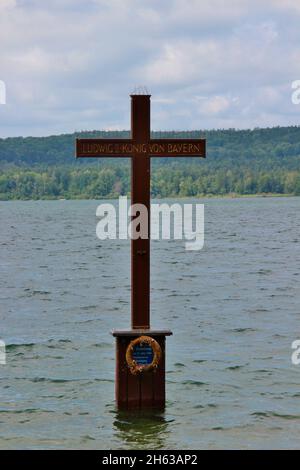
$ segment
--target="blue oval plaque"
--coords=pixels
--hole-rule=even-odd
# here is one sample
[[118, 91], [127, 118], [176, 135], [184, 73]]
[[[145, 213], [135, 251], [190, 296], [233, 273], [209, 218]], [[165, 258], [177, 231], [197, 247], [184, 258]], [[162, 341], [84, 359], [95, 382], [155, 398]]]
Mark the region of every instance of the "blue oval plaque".
[[134, 361], [139, 365], [148, 365], [152, 363], [154, 355], [152, 347], [146, 344], [139, 344], [133, 347], [133, 354], [132, 356]]

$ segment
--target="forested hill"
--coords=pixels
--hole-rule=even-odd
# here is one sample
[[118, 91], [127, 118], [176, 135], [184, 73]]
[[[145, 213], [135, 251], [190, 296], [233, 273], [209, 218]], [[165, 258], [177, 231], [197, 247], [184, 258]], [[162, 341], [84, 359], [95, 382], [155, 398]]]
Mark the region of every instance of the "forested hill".
[[[249, 166], [256, 165], [271, 168], [284, 165], [285, 168], [299, 168], [300, 148], [300, 127], [296, 127], [273, 128], [249, 130], [215, 130], [203, 132], [199, 131], [183, 132], [164, 132], [153, 133], [153, 137], [164, 138], [190, 138], [205, 137], [207, 141], [208, 158], [206, 165], [210, 166], [245, 165]], [[94, 131], [89, 132], [37, 138], [33, 137], [0, 139], [0, 164], [8, 163], [23, 167], [58, 165], [79, 165], [74, 158], [75, 137], [128, 138], [130, 133], [123, 131], [117, 132]], [[86, 163], [81, 160], [81, 164]]]
[[[231, 193], [242, 194], [272, 193], [283, 194], [300, 194], [300, 126], [249, 130], [223, 130], [153, 133], [154, 138], [193, 138], [201, 136], [207, 138], [207, 159], [154, 159], [152, 175], [152, 194], [157, 197], [210, 195]], [[75, 141], [76, 137], [129, 138], [129, 133], [125, 131], [119, 132], [94, 131], [81, 133], [39, 138], [14, 138], [0, 139], [0, 199], [12, 199], [77, 197], [88, 198], [115, 197], [121, 194], [129, 194], [129, 166], [126, 159], [86, 159], [75, 160], [74, 155]]]

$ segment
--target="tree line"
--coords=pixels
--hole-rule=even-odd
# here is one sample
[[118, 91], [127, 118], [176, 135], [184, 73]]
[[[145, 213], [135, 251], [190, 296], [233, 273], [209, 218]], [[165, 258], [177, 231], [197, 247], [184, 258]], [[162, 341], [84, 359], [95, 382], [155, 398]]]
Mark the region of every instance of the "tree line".
[[[176, 197], [191, 197], [232, 194], [243, 195], [266, 194], [271, 193], [300, 195], [300, 171], [255, 171], [239, 169], [211, 171], [191, 164], [179, 169], [177, 165], [173, 166], [155, 168], [152, 172], [151, 190], [152, 196], [157, 198]], [[10, 169], [0, 176], [0, 200], [22, 199], [35, 199], [80, 198], [84, 199], [115, 198], [121, 195], [130, 195], [130, 173], [129, 168], [116, 169], [108, 167], [100, 168], [91, 168], [79, 169], [58, 167], [45, 170], [35, 171], [28, 169]]]

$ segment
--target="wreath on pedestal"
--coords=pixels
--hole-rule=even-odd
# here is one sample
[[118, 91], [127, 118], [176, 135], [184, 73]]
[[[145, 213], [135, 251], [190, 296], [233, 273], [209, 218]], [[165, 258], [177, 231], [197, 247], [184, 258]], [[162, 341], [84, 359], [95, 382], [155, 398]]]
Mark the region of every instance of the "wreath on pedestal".
[[[157, 369], [162, 355], [162, 351], [160, 345], [155, 339], [148, 336], [140, 336], [130, 342], [127, 348], [126, 353], [126, 360], [129, 368], [132, 374], [135, 375], [140, 374], [145, 372], [149, 372]], [[151, 347], [153, 352], [153, 359], [151, 364], [139, 364], [135, 361], [133, 356], [134, 354], [134, 348], [139, 345], [147, 345]]]

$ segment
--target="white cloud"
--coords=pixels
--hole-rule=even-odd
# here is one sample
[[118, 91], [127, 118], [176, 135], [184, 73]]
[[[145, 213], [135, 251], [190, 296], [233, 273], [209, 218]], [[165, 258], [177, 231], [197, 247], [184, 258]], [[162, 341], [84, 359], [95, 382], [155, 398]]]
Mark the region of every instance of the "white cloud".
[[201, 108], [201, 112], [209, 115], [210, 114], [217, 114], [221, 113], [225, 111], [230, 107], [231, 101], [231, 100], [224, 96], [217, 96], [209, 98], [206, 102], [205, 100]]
[[292, 9], [290, 10], [295, 10], [296, 12], [300, 12], [300, 5], [298, 0], [283, 0], [285, 1], [277, 0], [270, 0], [270, 4], [272, 5], [272, 4], [279, 9], [287, 10]]
[[299, 24], [300, 2], [291, 0], [163, 0], [53, 0], [47, 3], [36, 0], [0, 0], [0, 77], [7, 85], [7, 105], [0, 107], [1, 135], [43, 135], [87, 128], [129, 128], [129, 94], [137, 83], [148, 86], [153, 97], [153, 127], [157, 129], [183, 129], [217, 127], [241, 127], [298, 123], [300, 108], [291, 104], [291, 83], [300, 78], [300, 33]]
[[3, 14], [4, 13], [6, 12], [4, 11], [15, 7], [16, 5], [16, 0], [1, 0], [0, 6], [0, 10]]

